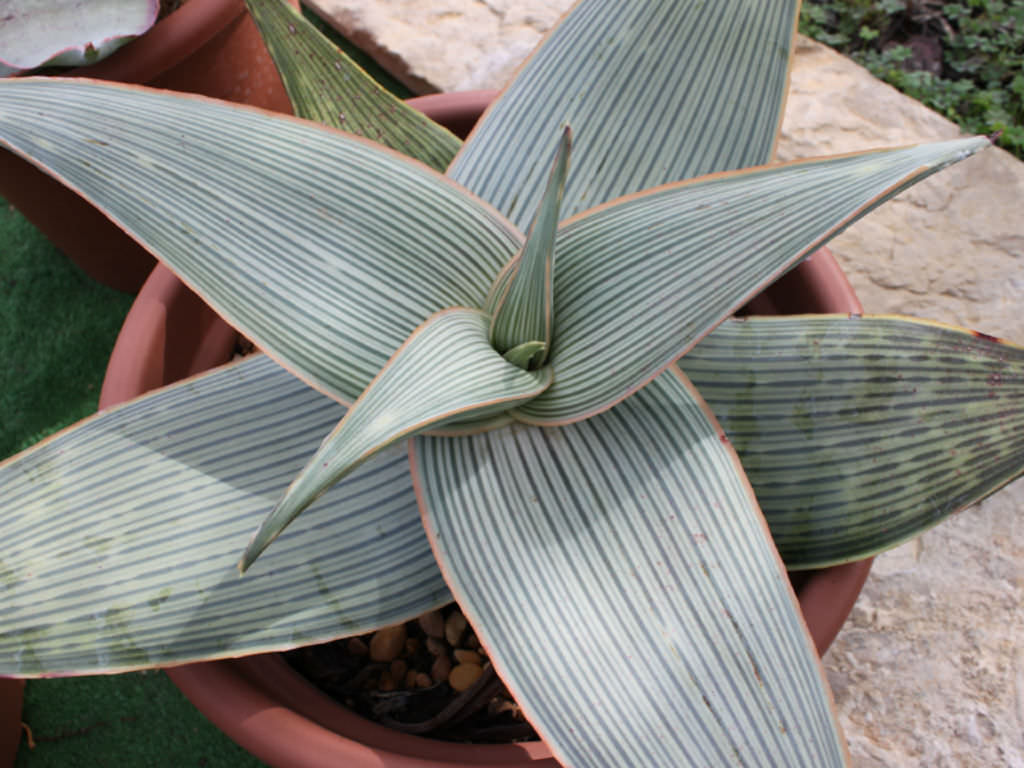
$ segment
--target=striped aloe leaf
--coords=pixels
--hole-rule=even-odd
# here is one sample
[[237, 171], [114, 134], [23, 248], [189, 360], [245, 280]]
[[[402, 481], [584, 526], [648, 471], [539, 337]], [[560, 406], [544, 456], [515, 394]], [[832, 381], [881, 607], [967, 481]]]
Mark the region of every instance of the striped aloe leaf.
[[374, 79], [328, 39], [298, 11], [281, 0], [246, 0], [246, 4], [257, 25], [284, 83], [296, 115], [368, 138], [421, 161], [438, 171], [444, 172], [462, 143], [456, 136], [381, 88]]
[[343, 414], [344, 407], [313, 391], [264, 356], [257, 355], [100, 414], [0, 465], [4, 510], [0, 520], [0, 675], [39, 676], [119, 671], [241, 655], [316, 643], [402, 621], [451, 600], [421, 526], [404, 446], [383, 451], [329, 491], [305, 513], [303, 527], [294, 527], [240, 580], [235, 567], [237, 553], [322, 437]]
[[521, 345], [539, 341], [544, 345], [538, 348], [526, 359], [524, 367], [538, 366], [546, 360], [552, 337], [554, 250], [561, 203], [568, 171], [571, 142], [571, 129], [566, 125], [561, 137], [547, 184], [537, 212], [528, 232], [526, 241], [512, 268], [501, 273], [506, 279], [497, 282], [485, 306], [492, 316], [490, 338], [496, 349], [503, 354]]
[[574, 168], [566, 187], [562, 214], [567, 217], [617, 197], [673, 181], [765, 163], [772, 158], [782, 115], [799, 4], [793, 0], [717, 0], [713, 2], [623, 2], [616, 0], [578, 2], [530, 58], [470, 136], [447, 174], [498, 208], [524, 231], [536, 210], [546, 182], [547, 168], [536, 162], [536, 148], [548, 146], [566, 123], [574, 128]]
[[790, 569], [819, 567], [865, 557], [901, 543], [991, 493], [1024, 473], [1024, 349], [975, 332], [908, 318], [827, 316], [759, 318], [725, 322], [679, 362], [714, 410], [737, 450], [764, 512], [781, 555]]
[[456, 599], [521, 707], [561, 762], [572, 766], [671, 765], [843, 765], [845, 748], [833, 722], [827, 687], [786, 578], [737, 459], [697, 393], [680, 374], [660, 377], [636, 396], [594, 419], [557, 429], [513, 427], [455, 440], [417, 436], [411, 456], [415, 481], [431, 543]]
[[759, 290], [823, 242], [901, 190], [989, 145], [988, 138], [977, 137], [902, 149], [871, 152], [735, 172], [672, 185], [601, 206], [561, 225], [555, 249], [559, 266], [554, 283], [555, 335], [549, 361], [556, 371], [553, 387], [516, 411], [521, 420], [539, 424], [553, 424], [587, 418], [637, 391]]
[[456, 308], [438, 313], [415, 331], [352, 406], [335, 429], [327, 437], [262, 524], [241, 559], [240, 570], [245, 571], [288, 524], [324, 492], [359, 465], [393, 443], [436, 425], [495, 416], [537, 395], [551, 384], [551, 369], [528, 372], [505, 360], [488, 342], [490, 318], [479, 310]]
[[32, 78], [3, 82], [0, 91], [0, 142], [79, 191], [141, 241], [231, 323], [308, 384], [346, 403], [355, 399], [408, 336], [431, 314], [451, 306], [481, 306], [498, 271], [518, 251], [523, 239], [501, 216], [440, 175], [367, 141], [304, 121], [200, 98], [107, 83]]

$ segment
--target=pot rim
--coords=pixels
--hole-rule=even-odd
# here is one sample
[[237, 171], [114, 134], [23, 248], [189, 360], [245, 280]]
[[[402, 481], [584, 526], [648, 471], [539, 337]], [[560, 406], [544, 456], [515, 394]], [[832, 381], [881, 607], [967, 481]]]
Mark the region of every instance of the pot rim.
[[229, 24], [245, 12], [244, 0], [190, 0], [159, 21], [144, 34], [120, 48], [102, 61], [70, 71], [68, 76], [93, 78], [128, 83], [146, 83], [155, 79], [200, 49]]
[[[554, 768], [558, 765], [544, 743], [537, 741], [503, 745], [475, 745], [450, 743], [393, 731], [343, 708], [294, 671], [279, 653], [177, 666], [165, 672], [201, 712], [234, 741], [269, 764], [299, 768], [340, 764], [357, 768], [385, 765], [400, 768], [450, 765]], [[230, 357], [236, 335], [218, 318], [203, 317], [189, 329], [167, 319], [181, 315], [174, 307], [195, 297], [165, 266], [158, 265], [142, 288], [118, 338], [107, 371], [100, 403], [103, 408], [175, 379], [165, 375], [174, 336], [192, 336], [193, 349], [175, 377], [194, 374]], [[872, 559], [803, 573], [798, 577], [797, 596], [819, 655], [826, 651], [851, 610], [868, 575]], [[862, 308], [835, 258], [823, 247], [768, 289], [760, 307], [769, 310], [796, 297], [801, 311], [861, 314]], [[464, 120], [468, 111], [478, 116], [494, 97], [494, 90], [423, 96], [410, 102], [436, 120]]]

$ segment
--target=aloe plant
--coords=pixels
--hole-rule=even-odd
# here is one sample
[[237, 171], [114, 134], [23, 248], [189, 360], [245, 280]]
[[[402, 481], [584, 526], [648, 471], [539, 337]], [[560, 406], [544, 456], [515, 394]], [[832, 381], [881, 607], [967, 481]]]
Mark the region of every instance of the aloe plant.
[[87, 3], [76, 0], [0, 0], [0, 77], [32, 70], [44, 66], [78, 66], [99, 61], [146, 31], [156, 22], [160, 8], [159, 0], [91, 0]]
[[808, 568], [865, 557], [911, 536], [1019, 475], [1021, 349], [987, 336], [906, 318], [833, 316], [726, 320], [752, 295], [883, 200], [990, 143], [980, 138], [773, 165], [798, 5], [791, 0], [698, 2], [590, 0], [574, 6], [462, 144], [379, 91], [290, 12], [269, 0], [251, 0], [300, 114], [323, 116], [421, 156], [431, 167], [332, 128], [223, 103], [126, 86], [34, 78], [0, 83], [0, 142], [80, 191], [143, 243], [265, 352], [104, 412], [0, 465], [3, 674], [25, 676], [117, 671], [282, 649], [372, 631], [457, 600], [508, 687], [559, 760], [568, 765], [843, 764], [848, 760], [823, 676], [783, 568]]

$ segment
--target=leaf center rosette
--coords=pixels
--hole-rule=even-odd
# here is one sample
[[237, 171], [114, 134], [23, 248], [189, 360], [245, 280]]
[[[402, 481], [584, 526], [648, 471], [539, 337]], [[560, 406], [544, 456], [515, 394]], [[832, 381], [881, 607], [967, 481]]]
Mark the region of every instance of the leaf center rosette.
[[483, 310], [455, 307], [438, 312], [417, 328], [376, 376], [292, 484], [251, 541], [239, 565], [243, 572], [292, 520], [336, 482], [372, 456], [398, 440], [429, 431], [435, 434], [462, 435], [502, 427], [517, 419], [517, 407], [542, 394], [554, 382], [554, 367], [546, 363], [553, 338], [553, 287], [555, 244], [571, 149], [571, 130], [566, 126], [558, 144], [548, 182], [522, 248], [499, 275], [488, 296]]

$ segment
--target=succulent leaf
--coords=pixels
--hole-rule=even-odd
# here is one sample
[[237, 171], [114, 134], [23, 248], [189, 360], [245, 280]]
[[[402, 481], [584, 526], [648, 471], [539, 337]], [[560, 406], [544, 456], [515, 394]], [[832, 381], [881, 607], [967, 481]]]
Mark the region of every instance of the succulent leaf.
[[1024, 471], [1024, 349], [971, 331], [907, 317], [816, 316], [757, 318], [724, 322], [678, 363], [705, 396], [739, 454], [784, 561], [790, 569], [822, 567], [866, 557], [899, 544], [1002, 487]]
[[731, 172], [667, 186], [607, 204], [562, 224], [557, 237], [554, 306], [556, 329], [548, 363], [555, 368], [555, 383], [542, 395], [517, 410], [517, 418], [530, 423], [554, 424], [588, 418], [630, 395], [658, 374], [737, 308], [801, 258], [896, 193], [989, 145], [988, 138], [977, 137], [893, 150], [886, 150]]
[[692, 386], [677, 372], [660, 377], [637, 395], [596, 418], [554, 430], [516, 426], [455, 440], [417, 436], [410, 458], [430, 540], [452, 591], [506, 685], [561, 763], [574, 766], [671, 765], [726, 765], [739, 756], [749, 765], [843, 765], [845, 749], [832, 716], [827, 688], [786, 578], [735, 455]]
[[389, 445], [434, 426], [497, 415], [541, 393], [551, 382], [551, 369], [528, 372], [503, 359], [488, 343], [489, 318], [481, 310], [454, 308], [436, 314], [413, 333], [361, 395], [288, 488], [247, 546], [239, 566], [244, 572], [267, 547], [309, 504], [360, 464]]
[[304, 381], [342, 402], [353, 401], [415, 328], [432, 314], [450, 306], [481, 306], [498, 271], [518, 251], [523, 239], [498, 213], [430, 169], [367, 141], [304, 121], [221, 102], [116, 84], [48, 78], [0, 81], [0, 141], [88, 197], [165, 263], [235, 327]]
[[524, 231], [543, 194], [548, 169], [537, 161], [536, 148], [566, 124], [575, 126], [573, 173], [566, 188], [562, 211], [565, 218], [625, 194], [705, 174], [767, 163], [771, 160], [782, 115], [799, 4], [791, 0], [717, 0], [703, 3], [667, 1], [624, 4], [621, 0], [592, 0], [576, 4], [535, 52], [477, 126], [450, 167], [448, 175], [499, 209]]
[[504, 353], [525, 343], [539, 341], [544, 345], [539, 356], [530, 358], [530, 365], [539, 366], [543, 364], [552, 338], [552, 284], [554, 269], [554, 248], [561, 204], [568, 170], [571, 145], [571, 130], [567, 125], [562, 133], [546, 188], [522, 249], [516, 258], [516, 265], [510, 270], [503, 271], [499, 294], [493, 287], [490, 296], [496, 296], [495, 307], [486, 307], [493, 315], [490, 334], [492, 343], [499, 352]]
[[317, 643], [403, 621], [451, 600], [423, 531], [411, 483], [405, 445], [378, 454], [326, 493], [241, 580], [235, 568], [238, 551], [322, 438], [344, 413], [344, 407], [312, 390], [261, 354], [98, 414], [0, 465], [4, 512], [0, 518], [1, 674], [24, 677], [105, 673], [245, 655]]
[[296, 115], [368, 138], [421, 161], [440, 172], [444, 172], [462, 143], [456, 136], [388, 92], [296, 10], [282, 0], [245, 0], [279, 72]]

